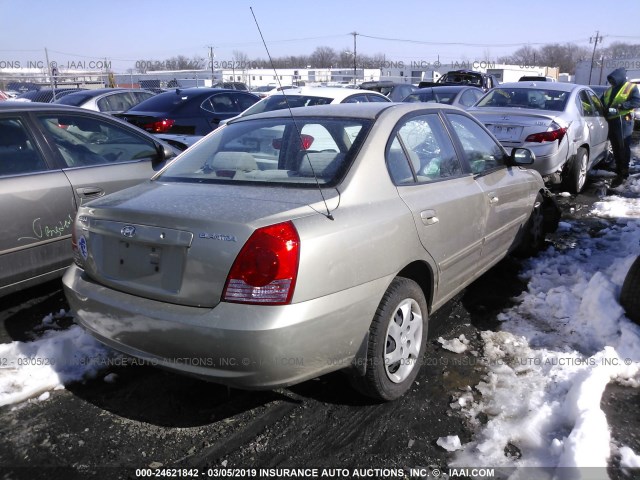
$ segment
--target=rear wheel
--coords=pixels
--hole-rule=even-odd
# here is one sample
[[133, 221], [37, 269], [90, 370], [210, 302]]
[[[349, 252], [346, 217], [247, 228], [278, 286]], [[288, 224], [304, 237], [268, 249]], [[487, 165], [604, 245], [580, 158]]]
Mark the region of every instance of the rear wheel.
[[426, 300], [420, 287], [412, 280], [398, 276], [393, 281], [385, 293], [378, 307], [370, 328], [367, 352], [367, 368], [365, 376], [352, 378], [354, 386], [364, 394], [377, 400], [389, 401], [398, 398], [409, 389], [416, 377], [421, 365], [427, 337], [428, 318]]
[[565, 186], [570, 192], [575, 194], [580, 193], [586, 182], [588, 161], [589, 159], [588, 151], [583, 147], [579, 147], [575, 156], [571, 161], [565, 176]]
[[636, 323], [640, 325], [640, 255], [632, 265], [626, 277], [621, 290], [620, 303], [625, 310], [627, 317]]
[[538, 192], [530, 217], [524, 228], [520, 243], [516, 250], [516, 254], [523, 256], [530, 256], [534, 255], [542, 249], [545, 243], [545, 221], [543, 207], [543, 196]]

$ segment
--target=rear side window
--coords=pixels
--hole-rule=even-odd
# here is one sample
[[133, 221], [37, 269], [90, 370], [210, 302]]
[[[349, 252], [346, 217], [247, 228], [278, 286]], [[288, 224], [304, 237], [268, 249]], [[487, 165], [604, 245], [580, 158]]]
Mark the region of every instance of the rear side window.
[[111, 94], [97, 101], [97, 106], [101, 112], [122, 112], [127, 110], [138, 103], [129, 92], [121, 92], [119, 93]]
[[203, 102], [201, 106], [204, 110], [214, 113], [239, 113], [245, 110], [255, 103], [258, 99], [249, 95], [230, 93], [222, 93], [213, 95]]
[[460, 104], [469, 107], [475, 104], [479, 99], [482, 95], [482, 93], [475, 90], [466, 90], [461, 96], [460, 100]]
[[68, 167], [82, 167], [141, 160], [153, 158], [157, 156], [156, 146], [153, 142], [135, 134], [117, 125], [98, 119], [90, 117], [65, 113], [58, 115], [40, 115], [38, 119], [52, 139], [55, 146]]
[[35, 146], [33, 141], [22, 122], [16, 118], [2, 118], [0, 121], [0, 176], [4, 176], [39, 172], [47, 170], [47, 165]]
[[429, 114], [410, 118], [399, 125], [397, 132], [386, 154], [388, 167], [390, 175], [395, 184], [403, 185], [433, 181], [456, 176], [462, 174], [462, 169], [451, 141], [444, 127], [440, 118], [437, 114]]

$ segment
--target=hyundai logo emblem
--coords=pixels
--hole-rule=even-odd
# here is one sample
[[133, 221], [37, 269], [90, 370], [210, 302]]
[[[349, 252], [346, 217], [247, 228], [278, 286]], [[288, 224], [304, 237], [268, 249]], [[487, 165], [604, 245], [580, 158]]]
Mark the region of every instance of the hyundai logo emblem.
[[136, 228], [134, 226], [130, 225], [125, 225], [121, 230], [121, 234], [126, 237], [130, 238], [134, 237], [136, 232]]

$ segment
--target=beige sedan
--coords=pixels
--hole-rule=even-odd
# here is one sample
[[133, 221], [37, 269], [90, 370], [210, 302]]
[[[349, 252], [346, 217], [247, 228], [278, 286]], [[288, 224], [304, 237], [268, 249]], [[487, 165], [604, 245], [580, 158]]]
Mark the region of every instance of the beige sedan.
[[545, 219], [545, 212], [554, 211], [538, 172], [520, 166], [533, 162], [531, 151], [515, 148], [510, 157], [483, 125], [460, 109], [434, 104], [375, 103], [301, 108], [249, 116], [229, 123], [183, 153], [150, 182], [94, 201], [80, 208], [74, 226], [75, 263], [63, 277], [65, 292], [79, 323], [103, 343], [149, 363], [240, 388], [265, 389], [294, 384], [338, 369], [347, 369], [358, 389], [375, 399], [392, 400], [403, 394], [412, 384], [423, 360], [429, 315], [516, 248], [532, 254], [543, 245], [545, 231], [557, 218]]

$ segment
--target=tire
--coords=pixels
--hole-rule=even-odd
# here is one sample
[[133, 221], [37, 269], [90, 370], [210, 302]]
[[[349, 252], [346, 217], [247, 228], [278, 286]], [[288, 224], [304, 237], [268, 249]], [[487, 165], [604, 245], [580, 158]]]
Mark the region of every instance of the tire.
[[519, 244], [515, 251], [518, 256], [532, 256], [539, 252], [545, 245], [545, 222], [543, 206], [544, 199], [541, 193], [538, 193], [530, 216], [526, 224]]
[[640, 325], [640, 255], [634, 262], [626, 276], [621, 290], [620, 299], [620, 303], [625, 310], [627, 317], [636, 323]]
[[389, 401], [399, 398], [411, 387], [423, 362], [422, 358], [426, 345], [428, 321], [427, 305], [423, 292], [415, 281], [401, 277], [396, 277], [389, 286], [382, 299], [375, 314], [370, 328], [367, 349], [367, 369], [364, 376], [352, 377], [352, 382], [355, 388], [365, 395], [379, 401]]
[[582, 190], [586, 182], [587, 170], [589, 158], [588, 151], [583, 147], [579, 147], [575, 156], [571, 161], [568, 167], [564, 180], [565, 186], [569, 191], [570, 193], [577, 194]]

